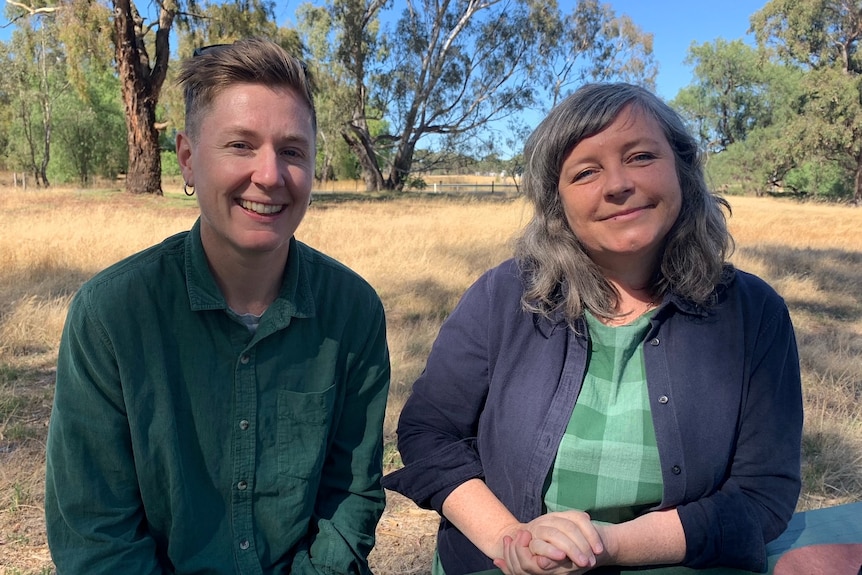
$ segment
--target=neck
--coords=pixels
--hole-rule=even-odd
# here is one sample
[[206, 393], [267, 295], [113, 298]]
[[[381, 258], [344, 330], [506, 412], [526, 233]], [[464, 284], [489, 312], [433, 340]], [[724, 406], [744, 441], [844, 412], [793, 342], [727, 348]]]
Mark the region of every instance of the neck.
[[229, 308], [240, 314], [251, 313], [260, 316], [277, 297], [279, 293], [286, 264], [286, 252], [277, 259], [273, 257], [277, 254], [267, 254], [259, 258], [238, 257], [208, 258], [209, 265], [218, 286]]
[[609, 325], [622, 325], [630, 323], [642, 315], [657, 307], [659, 302], [658, 296], [653, 290], [651, 283], [656, 272], [653, 267], [639, 267], [633, 266], [628, 268], [616, 270], [620, 273], [611, 273], [606, 271], [606, 277], [614, 288], [618, 296], [617, 306], [615, 310], [617, 317], [609, 319], [605, 322]]

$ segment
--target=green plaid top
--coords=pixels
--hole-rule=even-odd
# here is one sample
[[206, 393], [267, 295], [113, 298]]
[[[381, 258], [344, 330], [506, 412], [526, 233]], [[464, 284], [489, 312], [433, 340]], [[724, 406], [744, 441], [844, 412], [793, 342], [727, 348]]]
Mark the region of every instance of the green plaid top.
[[632, 519], [661, 500], [663, 484], [647, 389], [643, 355], [643, 340], [648, 330], [651, 313], [645, 314], [630, 324], [614, 327], [606, 326], [587, 311], [586, 317], [591, 343], [587, 372], [570, 421], [560, 444], [554, 465], [546, 481], [544, 500], [546, 511], [585, 510], [597, 521], [618, 523]]

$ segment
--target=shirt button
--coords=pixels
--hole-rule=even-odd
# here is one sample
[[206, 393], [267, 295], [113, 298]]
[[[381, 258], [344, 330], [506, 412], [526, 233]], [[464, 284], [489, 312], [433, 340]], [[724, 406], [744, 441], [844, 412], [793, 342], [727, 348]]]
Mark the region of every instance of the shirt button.
[[658, 402], [661, 404], [665, 404], [668, 403], [669, 400], [667, 396], [665, 395], [663, 395], [658, 398]]
[[250, 545], [249, 541], [245, 539], [239, 543], [239, 545], [240, 549], [245, 550], [249, 549]]
[[250, 359], [248, 355], [242, 355], [240, 359], [240, 362], [245, 365], [246, 363], [247, 365]]
[[674, 475], [678, 475], [681, 473], [681, 469], [680, 466], [676, 465], [674, 465], [671, 470]]
[[242, 491], [247, 489], [248, 485], [247, 481], [244, 480], [240, 480], [237, 484], [237, 488]]
[[248, 420], [247, 420], [242, 419], [239, 423], [239, 428], [244, 431], [248, 429], [250, 425]]
[[653, 338], [650, 342], [650, 345], [654, 346], [658, 346], [660, 343], [660, 341], [658, 337], [655, 337], [657, 338]]

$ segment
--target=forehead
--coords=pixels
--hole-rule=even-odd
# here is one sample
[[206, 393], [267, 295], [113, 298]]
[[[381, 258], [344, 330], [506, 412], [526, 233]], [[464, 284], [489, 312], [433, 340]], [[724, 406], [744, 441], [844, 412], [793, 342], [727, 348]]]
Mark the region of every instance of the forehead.
[[664, 130], [659, 122], [652, 114], [638, 106], [630, 104], [622, 108], [607, 125], [596, 133], [581, 140], [583, 141], [602, 136], [620, 135], [630, 138], [647, 138], [663, 142], [667, 142]]
[[226, 87], [216, 94], [208, 106], [199, 112], [201, 128], [208, 127], [212, 129], [234, 129], [238, 126], [271, 130], [313, 130], [312, 110], [297, 89], [289, 86], [271, 86], [253, 83], [237, 83]]

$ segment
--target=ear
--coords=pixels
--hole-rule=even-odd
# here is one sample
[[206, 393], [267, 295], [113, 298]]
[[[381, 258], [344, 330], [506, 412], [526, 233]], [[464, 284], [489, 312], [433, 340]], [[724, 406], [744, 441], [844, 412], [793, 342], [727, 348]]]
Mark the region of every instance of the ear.
[[176, 148], [177, 158], [185, 183], [193, 187], [194, 183], [193, 169], [191, 163], [192, 151], [192, 143], [186, 132], [178, 132], [176, 138]]

